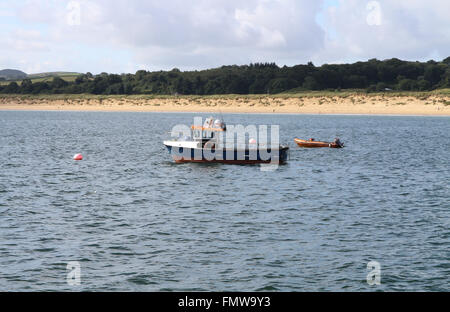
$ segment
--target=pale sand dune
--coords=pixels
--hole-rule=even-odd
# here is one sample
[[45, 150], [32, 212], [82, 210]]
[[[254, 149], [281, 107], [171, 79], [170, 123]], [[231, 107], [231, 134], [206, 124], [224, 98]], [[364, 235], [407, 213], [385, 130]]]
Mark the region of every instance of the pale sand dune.
[[117, 97], [101, 99], [97, 98], [87, 99], [53, 99], [9, 97], [0, 97], [0, 110], [40, 110], [63, 111], [110, 111], [151, 112], [174, 112], [247, 113], [275, 113], [318, 114], [376, 114], [399, 115], [423, 115], [450, 116], [450, 96], [444, 95], [432, 95], [420, 97], [414, 96], [401, 96], [367, 95], [356, 94], [348, 96], [280, 97], [261, 96], [226, 98], [228, 97], [194, 97], [147, 98]]

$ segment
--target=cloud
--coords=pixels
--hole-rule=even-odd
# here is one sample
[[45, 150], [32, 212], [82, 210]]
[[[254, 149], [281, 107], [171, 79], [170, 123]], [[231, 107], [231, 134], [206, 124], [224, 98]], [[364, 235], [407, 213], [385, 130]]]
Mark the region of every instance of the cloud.
[[37, 52], [48, 51], [49, 48], [45, 41], [42, 37], [40, 32], [36, 30], [30, 30], [18, 29], [13, 32], [13, 39], [7, 38], [5, 45], [10, 49], [14, 50], [18, 52], [31, 52], [29, 51]]
[[[28, 67], [34, 64], [40, 64], [41, 68], [49, 71], [58, 70], [124, 72], [141, 68], [153, 70], [177, 68], [184, 69], [200, 69], [220, 66], [226, 64], [244, 64], [252, 62], [275, 62], [280, 65], [291, 65], [313, 61], [317, 64], [339, 62], [350, 62], [372, 58], [384, 59], [393, 57], [422, 60], [432, 57], [444, 58], [450, 49], [450, 24], [446, 15], [450, 10], [450, 2], [431, 0], [425, 2], [418, 0], [375, 1], [347, 0], [334, 1], [284, 0], [195, 0], [191, 1], [179, 0], [69, 0], [29, 0], [20, 2], [6, 0], [0, 7], [10, 21], [12, 10], [16, 20], [0, 30], [4, 44], [0, 46], [0, 60], [10, 67], [19, 66], [25, 59]], [[320, 26], [317, 21], [320, 14]]]
[[414, 60], [425, 60], [433, 57], [444, 58], [448, 56], [450, 49], [450, 24], [448, 20], [448, 12], [450, 12], [450, 3], [438, 0], [421, 1], [417, 0], [403, 0], [391, 1], [385, 0], [371, 1], [347, 0], [340, 1], [338, 6], [328, 8], [326, 14], [327, 25], [335, 34], [332, 39], [328, 37], [325, 41], [323, 52], [317, 57], [326, 62], [336, 62], [362, 60], [372, 58], [382, 59], [395, 57]]
[[[282, 62], [294, 58], [307, 58], [321, 46], [325, 32], [315, 23], [315, 16], [320, 8], [320, 4], [306, 0], [240, 1], [233, 0], [225, 1], [212, 1], [200, 0], [188, 2], [179, 0], [157, 1], [144, 1], [140, 0], [120, 1], [101, 0], [95, 1], [79, 0], [80, 25], [67, 24], [68, 15], [72, 14], [73, 6], [68, 10], [67, 5], [57, 5], [51, 10], [43, 6], [39, 12], [39, 21], [49, 24], [49, 40], [61, 44], [68, 41], [90, 44], [109, 45], [114, 48], [133, 51], [134, 62], [147, 65], [151, 68], [205, 68], [224, 64], [247, 63], [257, 61], [273, 61]], [[39, 0], [28, 1], [19, 13], [22, 20], [28, 23], [36, 22], [36, 17], [31, 13]]]

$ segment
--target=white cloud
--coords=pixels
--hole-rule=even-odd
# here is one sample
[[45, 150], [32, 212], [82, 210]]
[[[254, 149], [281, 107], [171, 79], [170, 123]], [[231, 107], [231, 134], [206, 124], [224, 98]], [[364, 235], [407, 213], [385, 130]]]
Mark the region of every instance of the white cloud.
[[284, 47], [286, 44], [286, 39], [279, 29], [270, 29], [265, 25], [267, 20], [265, 18], [268, 12], [259, 6], [258, 6], [254, 13], [250, 13], [244, 10], [236, 9], [235, 12], [235, 19], [237, 22], [237, 26], [235, 30], [236, 38], [245, 45], [251, 43], [260, 48], [269, 48]]
[[58, 45], [68, 41], [94, 45], [108, 45], [115, 49], [126, 49], [132, 52], [134, 62], [144, 64], [153, 69], [178, 67], [182, 69], [197, 68], [205, 68], [225, 64], [246, 63], [258, 61], [274, 61], [281, 63], [290, 59], [308, 59], [322, 44], [324, 32], [315, 22], [315, 16], [320, 8], [320, 4], [305, 0], [239, 1], [235, 0], [223, 1], [212, 1], [200, 0], [188, 2], [183, 0], [153, 1], [133, 0], [127, 1], [91, 0], [80, 0], [80, 25], [70, 25], [67, 21], [67, 7], [61, 3], [50, 10], [44, 3], [37, 19], [32, 12], [40, 0], [32, 0], [19, 12], [22, 20], [29, 23], [46, 21], [49, 26], [48, 39]]
[[[0, 7], [0, 12], [14, 12], [18, 22], [0, 30], [0, 35], [4, 44], [0, 45], [0, 66], [17, 67], [27, 63], [27, 68], [37, 68], [37, 64], [45, 71], [62, 70], [124, 72], [142, 67], [151, 70], [178, 68], [183, 69], [197, 69], [214, 67], [226, 64], [244, 64], [252, 62], [273, 62], [290, 65], [304, 63], [313, 60], [316, 64], [338, 62], [351, 62], [375, 57], [381, 59], [393, 57], [422, 60], [431, 57], [447, 57], [450, 50], [450, 25], [447, 14], [450, 10], [450, 2], [435, 0], [424, 1], [418, 0], [375, 1], [341, 0], [337, 6], [327, 7], [322, 13], [324, 1], [294, 0], [195, 0], [191, 1], [179, 0], [80, 0], [79, 25], [70, 23], [75, 5], [68, 6], [69, 0], [28, 0], [21, 3], [7, 0]], [[379, 3], [380, 15], [374, 15], [373, 3]], [[316, 23], [316, 15], [322, 14], [323, 28]]]
[[[328, 25], [336, 34], [333, 39], [327, 38], [322, 53], [316, 56], [323, 62], [344, 61], [353, 61], [374, 58], [382, 59], [395, 57], [413, 60], [425, 60], [432, 57], [446, 58], [450, 53], [450, 23], [448, 17], [450, 10], [450, 2], [437, 0], [422, 1], [418, 0], [402, 0], [390, 1], [386, 0], [372, 1], [347, 0], [340, 2], [339, 7], [331, 7], [327, 10], [326, 17]], [[366, 6], [370, 2], [379, 4], [380, 16], [376, 15], [377, 6]]]

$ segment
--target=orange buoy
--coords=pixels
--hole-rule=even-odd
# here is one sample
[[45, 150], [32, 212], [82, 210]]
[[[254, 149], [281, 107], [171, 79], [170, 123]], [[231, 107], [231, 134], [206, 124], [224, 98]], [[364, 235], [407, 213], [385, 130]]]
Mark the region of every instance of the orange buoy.
[[81, 154], [78, 154], [74, 155], [73, 159], [77, 161], [79, 161], [83, 160], [83, 156]]

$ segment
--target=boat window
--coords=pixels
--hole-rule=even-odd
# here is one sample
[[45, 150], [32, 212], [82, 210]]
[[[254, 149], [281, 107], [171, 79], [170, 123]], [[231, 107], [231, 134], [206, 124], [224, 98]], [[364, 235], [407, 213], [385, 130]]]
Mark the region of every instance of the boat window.
[[202, 132], [202, 136], [203, 138], [207, 138], [211, 137], [211, 132], [206, 130], [203, 130]]

